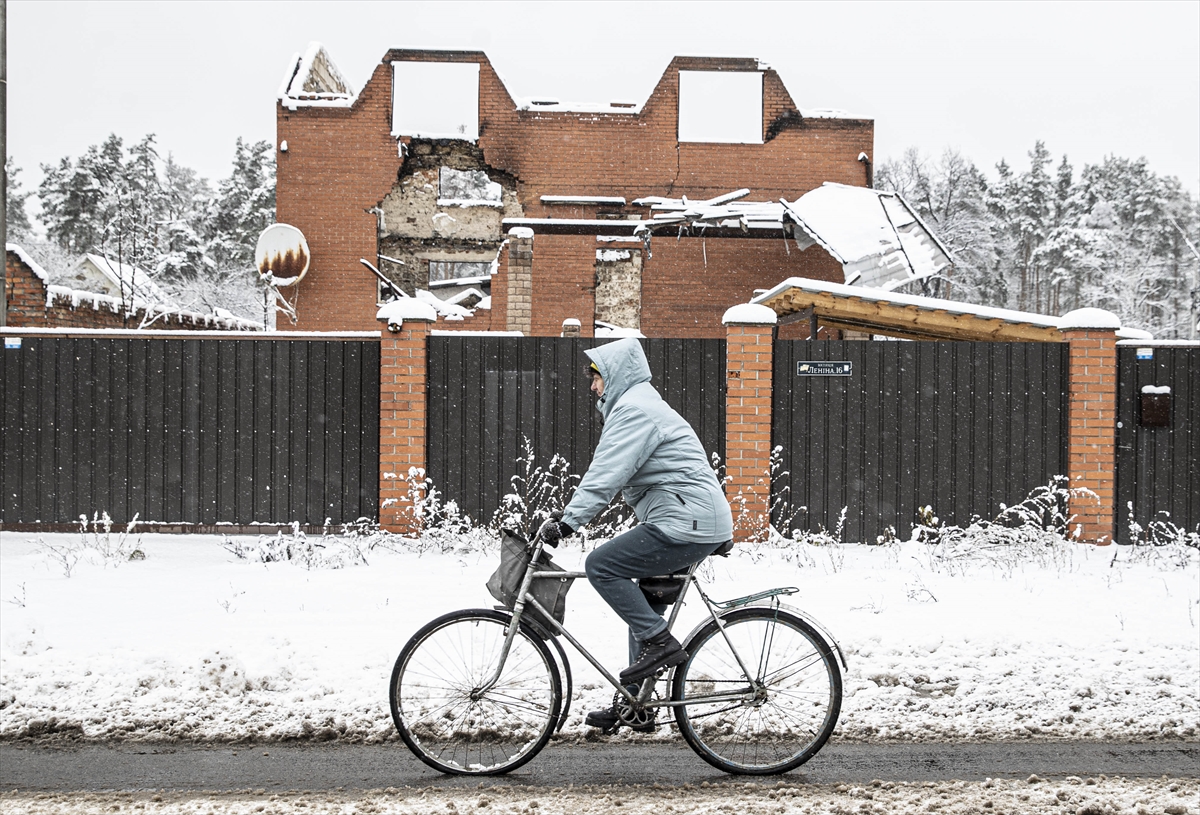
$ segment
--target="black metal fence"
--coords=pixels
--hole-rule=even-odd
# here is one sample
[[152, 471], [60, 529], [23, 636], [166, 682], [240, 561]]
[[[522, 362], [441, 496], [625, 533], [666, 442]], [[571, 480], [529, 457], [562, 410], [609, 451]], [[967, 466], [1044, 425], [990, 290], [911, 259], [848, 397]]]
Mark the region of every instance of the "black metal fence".
[[[781, 341], [775, 344], [773, 416], [773, 443], [781, 447], [781, 472], [776, 488], [788, 487], [791, 508], [798, 508], [790, 527], [804, 530], [835, 529], [845, 507], [844, 540], [872, 541], [889, 527], [906, 537], [921, 506], [929, 506], [944, 523], [968, 524], [973, 516], [990, 517], [1066, 470], [1068, 345], [1032, 343]], [[805, 360], [850, 363], [850, 375], [837, 375], [837, 367], [809, 366], [807, 371], [797, 371]], [[776, 524], [788, 522], [776, 511]]]
[[[473, 520], [488, 522], [499, 507], [503, 496], [514, 489], [513, 477], [522, 474], [527, 466], [547, 468], [556, 454], [566, 460], [572, 473], [583, 474], [589, 464], [602, 427], [585, 373], [588, 361], [583, 351], [605, 341], [583, 338], [520, 338], [438, 335], [429, 339], [428, 428], [428, 473], [435, 487]], [[720, 340], [642, 339], [655, 385], [666, 401], [690, 422], [708, 452], [725, 456], [725, 342]]]
[[1137, 536], [1144, 539], [1152, 522], [1168, 523], [1183, 531], [1196, 531], [1200, 524], [1200, 416], [1200, 347], [1156, 346], [1133, 347], [1118, 347], [1117, 470], [1116, 530], [1118, 543], [1134, 542], [1129, 523], [1134, 522], [1144, 530]]
[[205, 525], [221, 523], [341, 523], [378, 515], [379, 349], [378, 341], [226, 338], [165, 339], [74, 337], [57, 335], [7, 339], [0, 363], [0, 451], [2, 487], [0, 523], [67, 523], [105, 511], [119, 524], [138, 516], [140, 521]]

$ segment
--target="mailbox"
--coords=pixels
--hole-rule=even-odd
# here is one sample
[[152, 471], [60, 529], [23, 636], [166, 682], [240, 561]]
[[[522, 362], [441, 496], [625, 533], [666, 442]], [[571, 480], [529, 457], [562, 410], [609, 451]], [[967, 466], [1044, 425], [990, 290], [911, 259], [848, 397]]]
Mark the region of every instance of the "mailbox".
[[1171, 397], [1170, 388], [1166, 386], [1143, 386], [1140, 396], [1140, 404], [1139, 425], [1146, 427], [1170, 427], [1170, 409]]

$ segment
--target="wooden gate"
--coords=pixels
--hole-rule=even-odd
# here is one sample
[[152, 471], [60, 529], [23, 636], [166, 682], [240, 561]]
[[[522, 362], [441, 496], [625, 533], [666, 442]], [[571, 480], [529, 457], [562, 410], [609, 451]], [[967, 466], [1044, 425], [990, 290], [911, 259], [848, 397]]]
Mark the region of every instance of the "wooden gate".
[[[845, 508], [844, 541], [873, 541], [890, 527], [906, 538], [919, 508], [928, 505], [944, 523], [968, 524], [974, 516], [991, 517], [1066, 470], [1066, 439], [1068, 346], [1058, 343], [778, 341], [775, 346], [773, 417], [773, 443], [782, 448], [776, 492], [787, 486], [794, 515], [792, 529], [834, 531]], [[790, 512], [775, 512], [774, 522], [785, 525]], [[839, 365], [803, 365], [812, 361]]]

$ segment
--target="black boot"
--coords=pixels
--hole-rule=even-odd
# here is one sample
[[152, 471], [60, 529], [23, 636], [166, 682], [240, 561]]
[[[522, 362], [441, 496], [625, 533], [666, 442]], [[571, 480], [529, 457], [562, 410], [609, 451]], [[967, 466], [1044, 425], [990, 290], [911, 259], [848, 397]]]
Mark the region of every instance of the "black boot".
[[[655, 718], [656, 710], [641, 710], [639, 715], [633, 714], [628, 701], [618, 693], [614, 697], [614, 703], [609, 709], [592, 711], [585, 716], [585, 725], [591, 727], [598, 728], [606, 735], [610, 735], [616, 732], [622, 724], [627, 723], [621, 719], [619, 709], [625, 709], [627, 718], [636, 722], [628, 725], [635, 732], [652, 732], [656, 729]], [[635, 685], [631, 685], [626, 688], [631, 694], [636, 696], [640, 689]]]
[[688, 655], [681, 645], [668, 630], [664, 631], [643, 641], [641, 652], [638, 659], [621, 673], [619, 678], [622, 684], [638, 683], [660, 670], [674, 666], [686, 660]]

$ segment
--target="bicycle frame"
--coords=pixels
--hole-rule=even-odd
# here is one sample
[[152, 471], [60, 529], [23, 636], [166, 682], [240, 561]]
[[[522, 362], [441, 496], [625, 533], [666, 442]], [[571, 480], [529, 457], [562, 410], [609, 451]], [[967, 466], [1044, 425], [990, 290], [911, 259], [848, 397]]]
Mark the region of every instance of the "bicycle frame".
[[[720, 603], [712, 601], [700, 586], [694, 574], [702, 561], [693, 564], [685, 574], [677, 577], [684, 584], [667, 620], [668, 630], [673, 628], [689, 588], [694, 585], [705, 605], [712, 620], [716, 623], [748, 683], [746, 690], [690, 696], [686, 702], [678, 702], [667, 699], [649, 700], [657, 680], [652, 676], [643, 680], [636, 696], [628, 691], [611, 672], [528, 592], [535, 579], [586, 579], [585, 572], [537, 571], [534, 567], [543, 551], [544, 543], [538, 537], [531, 545], [531, 563], [524, 576], [495, 673], [475, 693], [481, 695], [491, 689], [498, 681], [508, 657], [511, 645], [526, 609], [532, 605], [545, 618], [538, 623], [551, 625], [556, 633], [564, 637], [627, 701], [647, 708], [674, 707], [701, 702], [741, 702], [754, 698], [763, 682], [763, 664], [752, 672], [726, 632], [721, 614], [745, 606], [761, 604], [765, 600], [769, 600], [772, 608], [778, 610], [781, 605], [778, 596], [798, 593], [797, 587], [781, 587]], [[829, 638], [841, 661], [845, 662], [835, 641]]]

